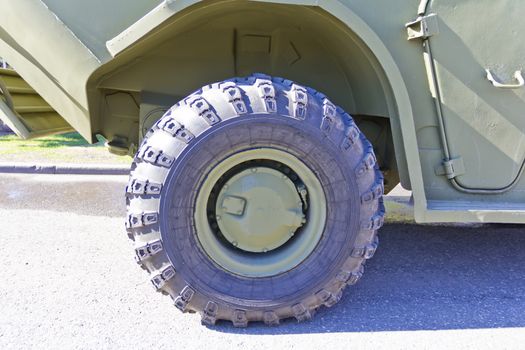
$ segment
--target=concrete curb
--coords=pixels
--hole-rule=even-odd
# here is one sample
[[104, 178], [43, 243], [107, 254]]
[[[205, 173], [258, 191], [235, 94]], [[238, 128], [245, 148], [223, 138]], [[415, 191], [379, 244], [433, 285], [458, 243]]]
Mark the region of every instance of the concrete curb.
[[[130, 165], [86, 164], [82, 165], [74, 164], [59, 164], [55, 165], [45, 164], [15, 163], [0, 162], [0, 173], [36, 174], [91, 175], [128, 175], [130, 171]], [[415, 223], [413, 204], [411, 198], [411, 192], [403, 189], [399, 187], [390, 194], [384, 196], [384, 201], [386, 209], [385, 223]]]
[[74, 164], [58, 164], [54, 165], [48, 164], [13, 163], [4, 163], [0, 162], [0, 173], [15, 173], [38, 174], [66, 174], [89, 175], [128, 175], [130, 171], [130, 165], [117, 165], [95, 164], [86, 164], [82, 165]]

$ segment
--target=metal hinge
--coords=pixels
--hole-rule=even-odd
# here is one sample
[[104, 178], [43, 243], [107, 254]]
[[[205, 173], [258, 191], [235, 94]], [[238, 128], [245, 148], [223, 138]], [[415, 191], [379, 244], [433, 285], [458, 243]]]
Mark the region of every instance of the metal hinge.
[[443, 163], [439, 165], [435, 168], [435, 175], [445, 175], [448, 179], [452, 179], [460, 175], [465, 174], [465, 167], [463, 161], [461, 157], [459, 157], [452, 159], [443, 161]]
[[407, 28], [408, 40], [421, 39], [425, 39], [435, 35], [439, 34], [439, 29], [437, 17], [437, 14], [431, 14], [419, 17], [415, 20], [406, 24], [405, 27]]

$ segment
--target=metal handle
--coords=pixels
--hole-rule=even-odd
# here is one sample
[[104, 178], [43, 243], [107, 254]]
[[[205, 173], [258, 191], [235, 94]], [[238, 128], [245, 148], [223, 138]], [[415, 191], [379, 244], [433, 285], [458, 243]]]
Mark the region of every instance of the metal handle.
[[523, 87], [525, 84], [525, 80], [523, 77], [521, 70], [515, 72], [514, 77], [517, 82], [517, 84], [505, 84], [498, 82], [492, 73], [489, 69], [487, 69], [486, 68], [487, 78], [492, 84], [494, 86], [498, 88], [507, 89], [517, 89]]

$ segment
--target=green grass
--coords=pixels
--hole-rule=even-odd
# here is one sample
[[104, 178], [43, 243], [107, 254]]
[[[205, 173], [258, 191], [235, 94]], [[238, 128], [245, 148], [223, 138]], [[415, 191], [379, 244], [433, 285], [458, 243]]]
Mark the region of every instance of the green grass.
[[15, 135], [8, 135], [0, 136], [0, 161], [5, 162], [56, 163], [76, 163], [80, 164], [84, 163], [127, 164], [131, 163], [131, 157], [127, 156], [118, 156], [110, 154], [101, 142], [94, 144], [90, 144], [86, 141], [76, 132], [43, 137], [29, 140], [24, 140]]
[[15, 135], [6, 135], [0, 137], [0, 150], [17, 148], [28, 149], [35, 149], [64, 147], [68, 146], [97, 147], [103, 146], [100, 144], [91, 145], [86, 141], [76, 132], [67, 133], [58, 135], [48, 136], [36, 139], [24, 140]]

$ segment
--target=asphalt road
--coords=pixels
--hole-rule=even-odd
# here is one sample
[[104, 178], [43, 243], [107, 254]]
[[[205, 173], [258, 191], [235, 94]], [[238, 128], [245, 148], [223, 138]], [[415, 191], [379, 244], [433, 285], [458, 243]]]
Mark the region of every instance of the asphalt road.
[[168, 298], [154, 292], [145, 273], [134, 263], [132, 247], [123, 229], [124, 202], [122, 194], [127, 178], [122, 176], [0, 175], [0, 249], [3, 266], [0, 272], [0, 349], [122, 349], [282, 349], [521, 349], [525, 348], [525, 232], [522, 226], [490, 225], [474, 227], [451, 227], [387, 224], [380, 232], [380, 249], [366, 267], [365, 276], [357, 286], [347, 289], [342, 300], [333, 308], [320, 310], [312, 322], [298, 324], [292, 320], [275, 329], [257, 325], [238, 330], [226, 322], [212, 329], [201, 326], [199, 316], [180, 313]]

